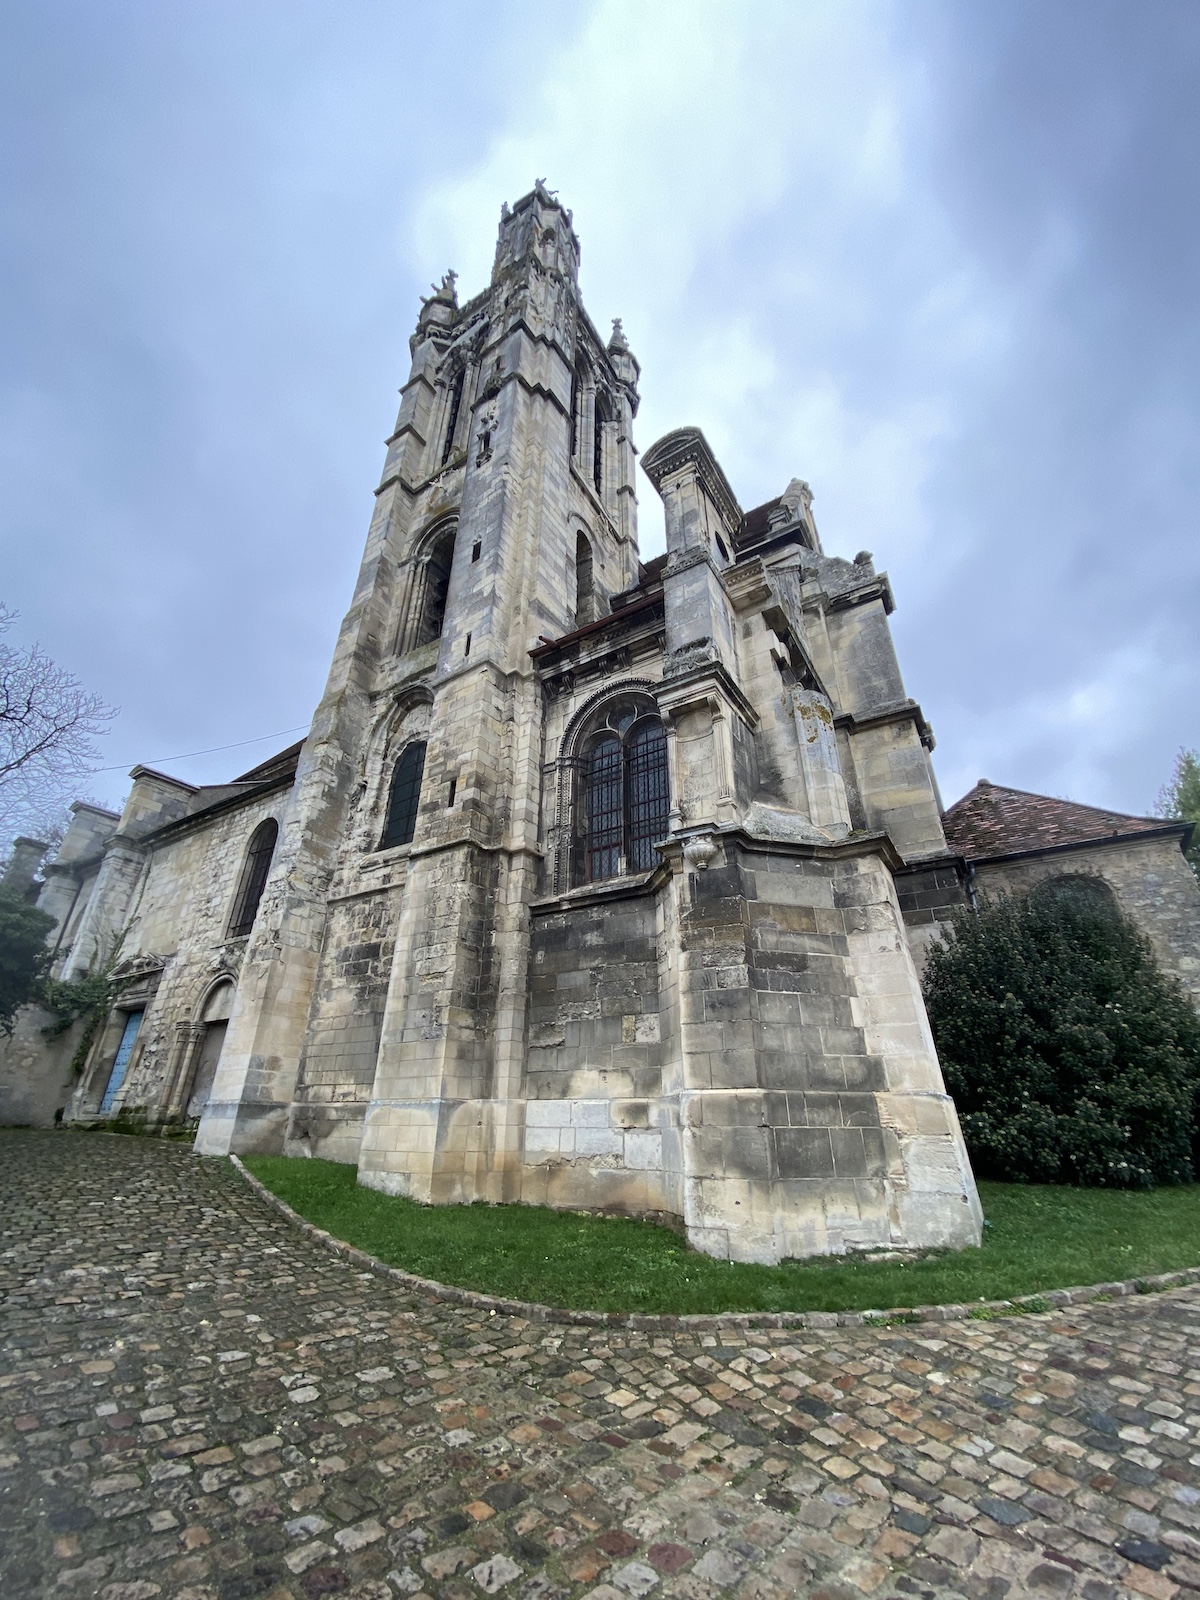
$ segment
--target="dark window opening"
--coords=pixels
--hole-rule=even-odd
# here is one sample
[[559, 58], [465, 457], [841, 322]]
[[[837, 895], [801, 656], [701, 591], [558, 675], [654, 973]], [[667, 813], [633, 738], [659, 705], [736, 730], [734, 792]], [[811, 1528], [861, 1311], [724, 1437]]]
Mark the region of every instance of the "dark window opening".
[[588, 765], [588, 876], [594, 881], [619, 875], [623, 828], [622, 748], [618, 737], [610, 735], [603, 738], [593, 747]]
[[462, 401], [465, 378], [465, 368], [460, 368], [455, 378], [451, 389], [449, 414], [441, 457], [442, 466], [446, 463], [452, 451]]
[[456, 529], [451, 526], [433, 544], [426, 559], [423, 605], [418, 644], [424, 644], [440, 637], [443, 628], [453, 561]]
[[253, 927], [270, 868], [278, 837], [278, 823], [273, 819], [267, 819], [259, 825], [251, 837], [228, 931], [228, 937], [241, 937], [249, 934]]
[[453, 808], [456, 799], [457, 779], [451, 779], [449, 785], [448, 791], [447, 806], [448, 809]]
[[569, 437], [569, 453], [572, 461], [577, 459], [579, 449], [580, 427], [580, 410], [582, 402], [582, 389], [580, 370], [574, 369], [572, 376], [572, 382], [570, 402]]
[[465, 638], [464, 653], [464, 658], [468, 657], [470, 653], [472, 638], [471, 633], [468, 633]]
[[729, 553], [723, 541], [719, 535], [715, 535], [715, 540], [716, 546], [723, 560], [727, 562], [730, 560]]
[[474, 563], [479, 561], [481, 554], [481, 541], [476, 540], [473, 545], [471, 555], [471, 562]]
[[576, 601], [575, 606], [575, 627], [581, 627], [595, 619], [594, 586], [594, 566], [592, 548], [587, 538], [580, 532], [576, 538], [575, 572]]
[[1046, 904], [1064, 904], [1108, 918], [1116, 918], [1120, 914], [1115, 895], [1108, 883], [1098, 877], [1087, 875], [1063, 875], [1050, 878], [1035, 886], [1031, 892], [1031, 899]]
[[666, 737], [660, 722], [644, 721], [638, 725], [628, 743], [628, 852], [630, 869], [635, 872], [651, 871], [659, 859], [653, 843], [663, 838], [668, 831], [669, 803]]
[[598, 494], [603, 498], [604, 490], [604, 426], [611, 420], [607, 399], [597, 391], [595, 402], [593, 448], [593, 479]]
[[585, 811], [581, 866], [587, 881], [597, 882], [626, 874], [650, 872], [660, 860], [655, 845], [668, 834], [670, 808], [666, 735], [657, 715], [648, 715], [635, 704], [626, 703], [615, 706], [587, 756], [583, 786]]
[[411, 843], [414, 835], [426, 753], [426, 743], [416, 741], [405, 748], [396, 764], [391, 785], [387, 815], [380, 848], [387, 849]]

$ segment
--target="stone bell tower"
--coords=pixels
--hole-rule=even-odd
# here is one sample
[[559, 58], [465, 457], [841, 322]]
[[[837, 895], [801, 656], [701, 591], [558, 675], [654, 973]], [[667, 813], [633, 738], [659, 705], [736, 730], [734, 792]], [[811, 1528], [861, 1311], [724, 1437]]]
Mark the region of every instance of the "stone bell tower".
[[[212, 1151], [293, 1148], [299, 1130], [341, 1119], [347, 1155], [361, 1125], [362, 1181], [436, 1200], [509, 1196], [524, 1044], [528, 905], [539, 875], [540, 690], [529, 652], [546, 638], [564, 635], [638, 580], [632, 423], [637, 407], [638, 366], [618, 325], [607, 345], [587, 318], [578, 290], [579, 245], [569, 212], [541, 184], [502, 215], [490, 285], [462, 306], [452, 272], [424, 301], [411, 342], [412, 364], [387, 454], [356, 592], [339, 637], [328, 685], [303, 752], [296, 787], [239, 984], [238, 1000], [197, 1148]], [[377, 1012], [377, 1052], [348, 1099], [344, 1070], [326, 1085], [320, 1059], [346, 1060], [350, 1018], [338, 1013], [331, 959], [384, 942], [392, 962], [367, 1004]], [[386, 768], [402, 740], [424, 742], [416, 836], [397, 850], [380, 849]], [[388, 898], [375, 923], [338, 933], [345, 903], [381, 893]]]
[[[578, 622], [577, 527], [586, 515], [594, 583], [613, 593], [635, 583], [638, 571], [631, 424], [637, 404], [636, 365], [622, 342], [610, 352], [600, 348], [580, 303], [577, 281], [579, 246], [568, 214], [541, 185], [502, 217], [491, 285], [461, 310], [444, 288], [423, 308], [405, 405], [412, 405], [414, 440], [443, 436], [438, 467], [446, 482], [422, 488], [402, 512], [410, 529], [456, 499], [458, 526], [435, 668], [427, 682], [432, 699], [422, 805], [424, 843], [411, 853], [371, 1102], [366, 1111], [360, 1157], [361, 1181], [433, 1201], [517, 1196], [528, 950], [526, 907], [536, 894], [539, 873], [540, 691], [529, 653], [540, 639], [568, 633]], [[578, 468], [583, 432], [591, 442], [586, 474]], [[581, 393], [582, 346], [592, 380]]]

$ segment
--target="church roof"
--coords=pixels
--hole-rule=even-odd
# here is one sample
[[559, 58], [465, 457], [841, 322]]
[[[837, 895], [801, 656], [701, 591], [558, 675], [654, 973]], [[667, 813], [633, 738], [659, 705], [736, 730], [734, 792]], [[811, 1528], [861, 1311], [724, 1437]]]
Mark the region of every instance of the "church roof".
[[1095, 842], [1102, 843], [1120, 837], [1185, 826], [1158, 818], [1138, 817], [981, 781], [943, 814], [943, 825], [949, 849], [968, 858], [980, 859]]
[[300, 740], [231, 781], [238, 784], [253, 783], [263, 783], [294, 775], [298, 765], [299, 755], [305, 740]]
[[774, 498], [748, 511], [744, 514], [738, 533], [739, 544], [753, 544], [766, 537], [769, 530], [769, 517], [782, 503], [782, 495]]

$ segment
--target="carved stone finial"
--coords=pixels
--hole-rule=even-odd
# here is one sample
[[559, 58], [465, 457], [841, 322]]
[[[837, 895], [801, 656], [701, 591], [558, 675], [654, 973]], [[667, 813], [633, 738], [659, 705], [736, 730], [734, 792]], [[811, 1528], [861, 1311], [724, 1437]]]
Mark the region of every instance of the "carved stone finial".
[[622, 318], [613, 318], [612, 325], [612, 333], [608, 348], [611, 350], [615, 349], [625, 351], [629, 349], [628, 341], [623, 329]]

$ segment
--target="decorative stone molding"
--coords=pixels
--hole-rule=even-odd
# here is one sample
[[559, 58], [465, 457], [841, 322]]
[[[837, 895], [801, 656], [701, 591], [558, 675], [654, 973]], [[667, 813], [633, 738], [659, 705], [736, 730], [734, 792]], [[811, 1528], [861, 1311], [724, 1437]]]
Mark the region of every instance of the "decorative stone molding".
[[715, 839], [709, 834], [691, 837], [685, 840], [682, 846], [683, 856], [688, 865], [698, 871], [706, 870], [717, 855], [718, 849]]

